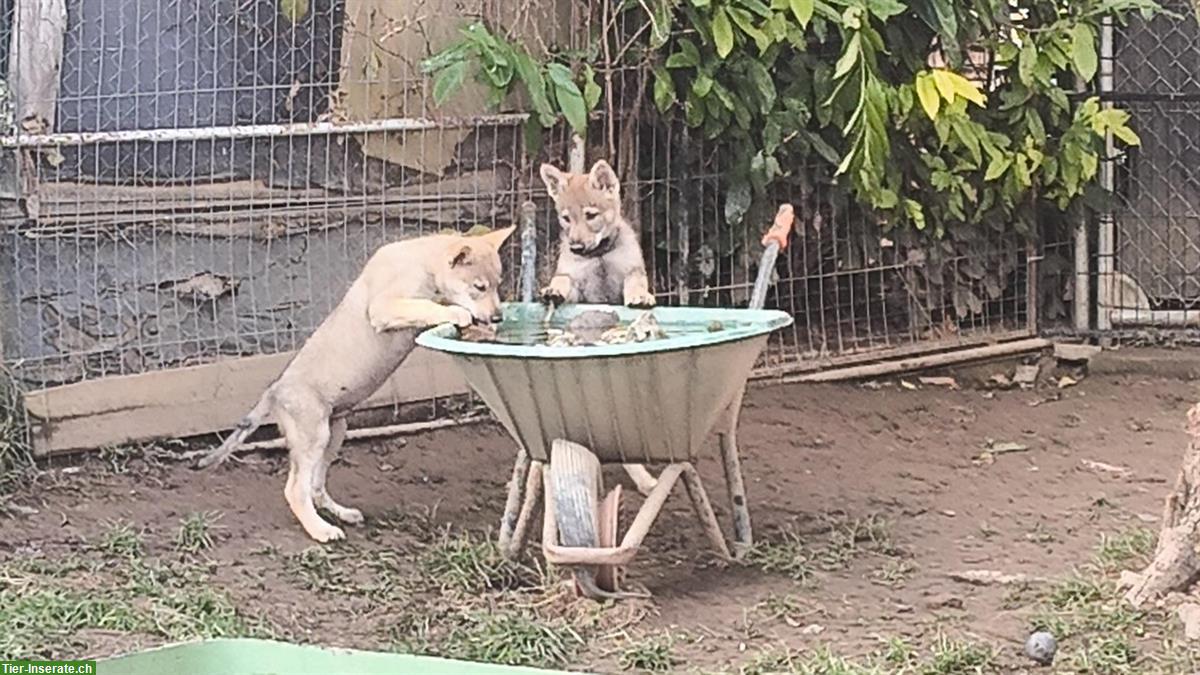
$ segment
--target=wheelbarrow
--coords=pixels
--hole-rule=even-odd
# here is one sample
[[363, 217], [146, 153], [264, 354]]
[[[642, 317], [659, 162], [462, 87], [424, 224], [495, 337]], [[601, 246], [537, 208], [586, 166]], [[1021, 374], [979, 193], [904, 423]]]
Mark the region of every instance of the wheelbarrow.
[[[451, 355], [471, 386], [520, 446], [501, 529], [501, 547], [506, 555], [516, 555], [523, 547], [534, 511], [545, 492], [542, 547], [546, 561], [573, 569], [578, 591], [591, 597], [627, 597], [618, 589], [618, 570], [632, 561], [672, 490], [681, 480], [712, 548], [723, 558], [740, 558], [754, 543], [736, 439], [739, 412], [749, 374], [772, 332], [793, 323], [787, 312], [761, 309], [777, 253], [786, 246], [793, 219], [792, 207], [784, 204], [763, 241], [766, 247], [749, 309], [658, 307], [652, 312], [667, 337], [641, 342], [580, 346], [462, 341], [453, 326], [441, 326], [421, 333], [418, 345]], [[666, 465], [618, 545], [619, 485], [605, 495], [600, 466], [617, 463]], [[719, 424], [719, 444], [733, 517], [733, 557], [728, 547], [695, 466], [711, 430]], [[510, 334], [541, 323], [545, 308], [531, 300], [527, 281], [523, 302], [506, 304], [499, 332]], [[635, 319], [641, 310], [605, 305], [561, 306], [553, 315], [554, 324], [564, 324], [585, 311], [596, 310], [616, 313], [622, 325]], [[523, 264], [533, 258], [526, 248]]]

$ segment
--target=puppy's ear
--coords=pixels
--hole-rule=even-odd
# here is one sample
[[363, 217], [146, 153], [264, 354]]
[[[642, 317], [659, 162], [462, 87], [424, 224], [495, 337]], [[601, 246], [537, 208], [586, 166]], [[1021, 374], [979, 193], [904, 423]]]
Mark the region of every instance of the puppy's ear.
[[480, 239], [486, 242], [498, 251], [504, 243], [516, 229], [516, 224], [512, 226], [480, 235]]
[[465, 264], [470, 261], [472, 254], [472, 250], [470, 246], [465, 244], [458, 244], [450, 249], [450, 267], [457, 267]]
[[593, 166], [589, 173], [589, 185], [594, 189], [604, 193], [614, 199], [619, 198], [619, 180], [613, 168], [604, 160], [598, 160]]
[[566, 184], [567, 175], [552, 165], [548, 164], [542, 164], [540, 168], [540, 174], [549, 195], [553, 200], [557, 200]]

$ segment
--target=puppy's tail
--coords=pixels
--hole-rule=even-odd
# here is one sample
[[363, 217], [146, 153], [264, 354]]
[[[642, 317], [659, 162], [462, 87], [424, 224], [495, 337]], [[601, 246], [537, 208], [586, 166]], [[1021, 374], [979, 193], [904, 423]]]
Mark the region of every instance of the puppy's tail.
[[201, 458], [195, 465], [195, 469], [205, 469], [219, 464], [225, 461], [245, 440], [251, 434], [264, 423], [270, 412], [272, 400], [272, 389], [268, 388], [254, 407], [238, 424], [233, 433], [217, 448]]

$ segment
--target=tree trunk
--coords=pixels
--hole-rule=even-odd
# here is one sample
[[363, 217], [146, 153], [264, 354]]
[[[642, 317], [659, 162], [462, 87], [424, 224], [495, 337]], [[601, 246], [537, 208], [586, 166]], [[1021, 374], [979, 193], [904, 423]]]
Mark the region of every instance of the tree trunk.
[[1187, 430], [1191, 437], [1173, 492], [1167, 497], [1164, 509], [1163, 522], [1153, 560], [1138, 576], [1126, 593], [1125, 598], [1136, 607], [1161, 598], [1171, 592], [1184, 590], [1200, 576], [1200, 557], [1197, 553], [1197, 545], [1200, 541], [1200, 402], [1187, 411]]

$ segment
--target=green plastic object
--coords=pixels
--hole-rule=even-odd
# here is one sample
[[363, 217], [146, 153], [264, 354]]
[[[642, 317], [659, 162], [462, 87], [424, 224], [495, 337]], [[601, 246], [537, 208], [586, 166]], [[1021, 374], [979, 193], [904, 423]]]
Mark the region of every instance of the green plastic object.
[[214, 639], [205, 641], [171, 645], [99, 661], [97, 667], [98, 675], [550, 675], [567, 672], [505, 666], [409, 655], [319, 647], [253, 639]]

